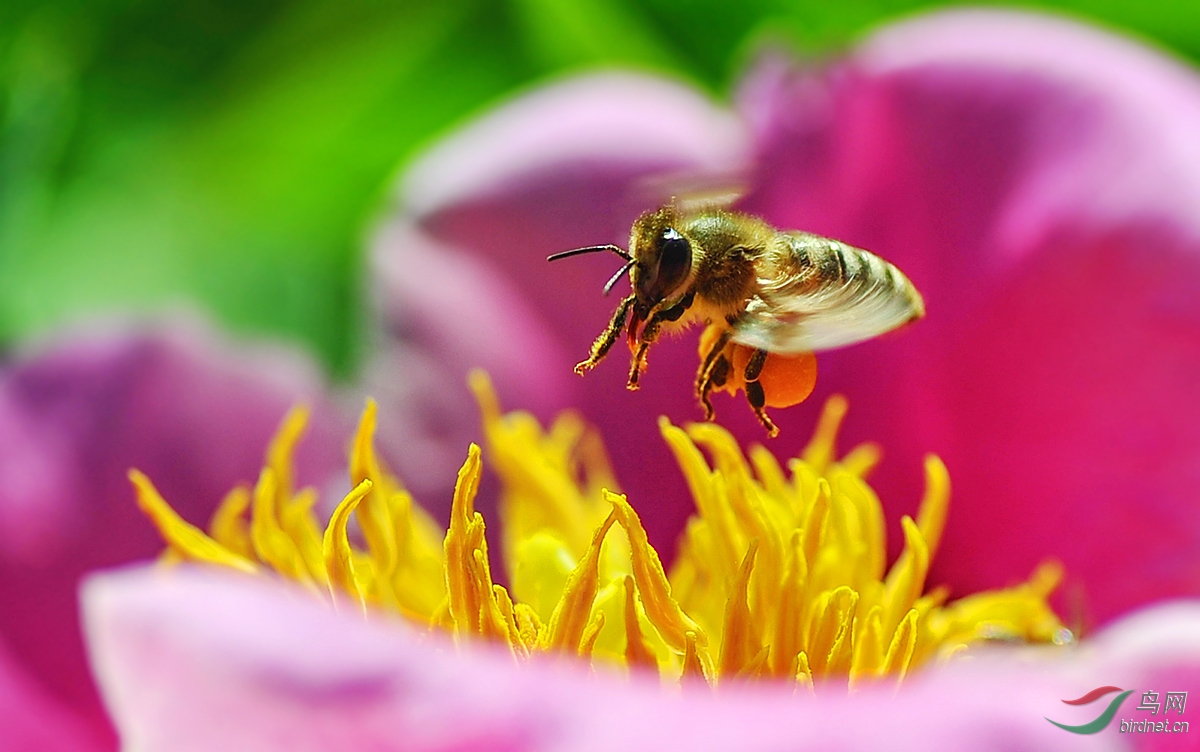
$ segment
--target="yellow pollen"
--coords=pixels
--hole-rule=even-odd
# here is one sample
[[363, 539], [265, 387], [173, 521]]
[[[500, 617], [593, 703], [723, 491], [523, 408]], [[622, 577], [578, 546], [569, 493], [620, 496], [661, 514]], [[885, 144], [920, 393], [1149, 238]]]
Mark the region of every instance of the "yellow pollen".
[[525, 412], [503, 413], [487, 376], [476, 371], [469, 381], [481, 408], [489, 465], [501, 480], [502, 560], [510, 586], [494, 582], [483, 517], [473, 508], [483, 468], [483, 451], [472, 444], [455, 484], [448, 529], [442, 530], [386, 468], [373, 447], [378, 407], [368, 400], [351, 447], [348, 472], [352, 488], [322, 527], [314, 516], [315, 490], [294, 488], [292, 457], [309, 415], [302, 407], [289, 413], [267, 451], [265, 466], [254, 489], [241, 485], [226, 495], [205, 532], [180, 519], [143, 474], [130, 471], [139, 504], [168, 544], [164, 561], [193, 560], [263, 576], [269, 572], [297, 582], [335, 604], [397, 612], [420, 627], [503, 645], [518, 659], [540, 653], [565, 653], [593, 663], [659, 673], [665, 680], [732, 681], [766, 679], [792, 684], [800, 694], [900, 680], [911, 671], [985, 641], [1061, 642], [1071, 637], [1045, 601], [1063, 575], [1057, 563], [1042, 564], [1026, 583], [949, 601], [946, 588], [929, 588], [926, 579], [945, 526], [950, 492], [949, 474], [937, 456], [925, 460], [926, 489], [915, 519], [901, 518], [905, 549], [888, 568], [883, 510], [864, 476], [880, 461], [880, 448], [867, 443], [838, 456], [835, 439], [848, 405], [840, 396], [829, 399], [809, 446], [784, 465], [760, 445], [744, 453], [730, 433], [711, 423], [678, 427], [660, 418], [660, 430], [693, 496], [696, 512], [686, 523], [672, 567], [665, 568], [634, 508], [619, 490], [600, 437], [572, 412], [561, 415], [547, 430]]

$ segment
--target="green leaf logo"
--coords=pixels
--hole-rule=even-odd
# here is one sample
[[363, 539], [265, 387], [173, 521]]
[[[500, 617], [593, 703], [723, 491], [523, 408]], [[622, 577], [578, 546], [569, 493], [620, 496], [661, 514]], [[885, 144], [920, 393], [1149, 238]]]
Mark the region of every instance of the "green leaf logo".
[[1096, 688], [1079, 698], [1072, 700], [1063, 700], [1064, 704], [1075, 705], [1081, 705], [1088, 704], [1112, 692], [1119, 692], [1121, 693], [1112, 699], [1105, 710], [1095, 719], [1088, 723], [1074, 726], [1063, 724], [1048, 718], [1046, 720], [1058, 727], [1075, 734], [1095, 734], [1107, 727], [1124, 701], [1135, 690], [1128, 690], [1122, 691], [1119, 687], [1111, 686], [1105, 686]]

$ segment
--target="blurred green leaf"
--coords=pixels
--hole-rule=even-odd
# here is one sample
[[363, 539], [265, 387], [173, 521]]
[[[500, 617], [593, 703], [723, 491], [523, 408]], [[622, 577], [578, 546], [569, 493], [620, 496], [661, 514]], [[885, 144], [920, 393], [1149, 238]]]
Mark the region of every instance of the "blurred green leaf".
[[619, 0], [575, 0], [569, 3], [558, 0], [509, 0], [508, 4], [515, 20], [519, 44], [528, 50], [530, 57], [547, 69], [553, 70], [600, 64], [621, 64], [661, 70], [679, 71], [681, 67], [671, 36], [661, 34], [642, 10]]
[[363, 231], [398, 163], [420, 140], [520, 81], [512, 55], [474, 24], [475, 2], [359, 6], [350, 14], [341, 3], [300, 4], [251, 37], [206, 80], [141, 122], [114, 127], [82, 157], [75, 174], [54, 184], [55, 153], [40, 143], [55, 121], [69, 127], [62, 111], [80, 89], [62, 75], [12, 88], [9, 102], [35, 98], [38, 106], [8, 107], [4, 146], [6, 179], [0, 282], [5, 332], [10, 335], [48, 327], [81, 310], [150, 309], [181, 297], [203, 299], [220, 317], [242, 327], [284, 332], [311, 342], [333, 365], [345, 368], [350, 357]]

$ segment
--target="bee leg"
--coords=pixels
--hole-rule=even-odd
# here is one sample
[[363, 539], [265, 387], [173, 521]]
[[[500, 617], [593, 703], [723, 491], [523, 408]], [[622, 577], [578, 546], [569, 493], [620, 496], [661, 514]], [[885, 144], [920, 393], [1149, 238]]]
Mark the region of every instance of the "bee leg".
[[745, 383], [745, 389], [749, 403], [759, 420], [767, 431], [769, 437], [773, 438], [777, 436], [779, 432], [778, 428], [767, 415], [765, 411], [765, 394], [760, 383], [756, 381]]
[[726, 329], [717, 338], [707, 352], [696, 375], [695, 389], [699, 396], [704, 392], [703, 386], [708, 379], [718, 357], [724, 350], [732, 335], [732, 330]]
[[634, 390], [640, 388], [638, 383], [641, 372], [646, 368], [646, 358], [649, 347], [655, 342], [663, 324], [676, 321], [683, 316], [694, 300], [694, 294], [688, 294], [675, 305], [669, 308], [661, 309], [652, 314], [642, 330], [641, 337], [641, 342], [631, 364], [630, 374], [627, 384], [627, 389]]
[[632, 360], [627, 388], [631, 390], [638, 390], [640, 373], [645, 369], [648, 350], [656, 339], [664, 319], [661, 311], [651, 316], [642, 331], [641, 342]]
[[594, 342], [591, 348], [589, 357], [574, 367], [574, 372], [580, 375], [595, 367], [606, 355], [619, 337], [634, 301], [635, 296], [631, 295], [623, 300], [618, 306], [608, 326]]
[[746, 382], [752, 382], [758, 380], [769, 351], [761, 349], [756, 349], [752, 354], [748, 361], [744, 371], [744, 378]]
[[715, 414], [709, 398], [711, 390], [725, 385], [729, 373], [730, 363], [723, 353], [717, 357], [712, 365], [708, 370], [705, 379], [698, 387], [700, 400], [705, 413], [705, 419], [710, 421], [714, 419]]

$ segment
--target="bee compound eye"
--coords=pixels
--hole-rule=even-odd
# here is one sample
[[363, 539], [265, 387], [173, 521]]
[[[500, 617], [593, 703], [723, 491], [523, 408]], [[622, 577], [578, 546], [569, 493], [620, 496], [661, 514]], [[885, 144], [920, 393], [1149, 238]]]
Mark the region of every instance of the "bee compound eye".
[[661, 240], [659, 266], [659, 277], [666, 282], [676, 282], [688, 273], [691, 263], [691, 247], [689, 241], [673, 228], [668, 228], [663, 233]]

